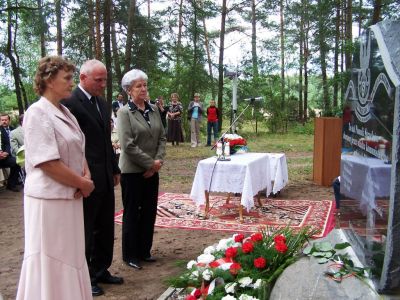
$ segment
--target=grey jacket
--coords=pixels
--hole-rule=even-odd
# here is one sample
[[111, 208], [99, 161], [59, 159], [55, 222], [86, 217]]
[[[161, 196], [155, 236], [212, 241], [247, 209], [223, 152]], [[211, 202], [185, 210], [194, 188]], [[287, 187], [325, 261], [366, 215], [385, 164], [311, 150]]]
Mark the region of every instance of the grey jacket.
[[22, 126], [20, 126], [15, 129], [11, 131], [10, 136], [10, 142], [12, 155], [15, 157], [18, 150], [23, 144], [24, 146], [24, 134]]
[[118, 122], [117, 127], [121, 151], [119, 161], [119, 166], [122, 173], [138, 173], [145, 172], [153, 166], [154, 160], [163, 160], [166, 154], [165, 150], [166, 138], [164, 129], [159, 112], [155, 105], [150, 104], [149, 118], [151, 126], [149, 126], [140, 112], [135, 109], [131, 109], [128, 104], [118, 110]]

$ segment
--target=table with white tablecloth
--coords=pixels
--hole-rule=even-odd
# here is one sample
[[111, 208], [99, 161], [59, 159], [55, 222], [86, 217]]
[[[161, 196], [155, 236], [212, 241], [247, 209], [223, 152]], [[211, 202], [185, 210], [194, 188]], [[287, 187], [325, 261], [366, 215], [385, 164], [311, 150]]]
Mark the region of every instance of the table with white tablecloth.
[[271, 180], [273, 183], [272, 192], [273, 194], [277, 194], [279, 192], [287, 185], [288, 181], [288, 171], [286, 157], [284, 153], [267, 153], [269, 159], [270, 167], [270, 174]]
[[381, 160], [377, 158], [356, 156], [354, 155], [342, 155], [341, 160], [340, 192], [346, 196], [360, 201], [360, 206], [364, 211], [367, 209], [376, 209], [376, 203], [375, 199], [378, 197], [389, 197], [390, 193], [391, 169], [391, 164], [386, 164]]
[[270, 164], [268, 154], [264, 153], [244, 153], [230, 156], [231, 161], [219, 161], [216, 157], [212, 157], [199, 161], [193, 183], [190, 198], [194, 200], [198, 206], [206, 203], [206, 192], [216, 192], [241, 193], [241, 205], [249, 211], [254, 205], [254, 196], [264, 189], [268, 196], [272, 190]]

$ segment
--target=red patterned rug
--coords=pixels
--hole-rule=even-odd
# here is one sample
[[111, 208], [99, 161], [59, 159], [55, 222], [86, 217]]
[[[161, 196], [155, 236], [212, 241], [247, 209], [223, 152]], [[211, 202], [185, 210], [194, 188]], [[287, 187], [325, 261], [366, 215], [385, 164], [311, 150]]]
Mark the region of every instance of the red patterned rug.
[[[159, 195], [156, 227], [191, 229], [227, 231], [232, 232], [256, 232], [261, 228], [265, 228], [265, 226], [276, 228], [288, 225], [295, 229], [299, 229], [305, 226], [311, 226], [319, 230], [319, 233], [313, 237], [317, 238], [322, 237], [329, 233], [334, 227], [334, 215], [333, 217], [334, 206], [332, 200], [290, 200], [270, 199], [262, 198], [262, 207], [256, 208], [252, 208], [249, 212], [243, 210], [244, 223], [239, 223], [239, 215], [237, 206], [240, 201], [239, 197], [232, 197], [229, 204], [226, 203], [226, 196], [222, 195], [214, 195], [210, 196], [210, 206], [209, 219], [204, 219], [204, 208], [202, 205], [198, 210], [188, 194], [164, 193]], [[115, 214], [115, 222], [121, 225], [122, 221], [123, 209]]]

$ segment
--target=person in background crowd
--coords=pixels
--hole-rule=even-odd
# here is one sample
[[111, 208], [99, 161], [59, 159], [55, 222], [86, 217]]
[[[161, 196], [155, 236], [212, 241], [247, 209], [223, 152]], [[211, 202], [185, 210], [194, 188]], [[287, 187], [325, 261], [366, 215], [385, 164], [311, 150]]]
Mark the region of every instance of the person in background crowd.
[[26, 175], [24, 199], [25, 251], [16, 300], [40, 299], [45, 300], [67, 300], [74, 299], [81, 300], [92, 299], [89, 274], [85, 256], [84, 226], [82, 196], [88, 198], [94, 187], [84, 154], [85, 138], [75, 117], [60, 103], [61, 99], [70, 95], [73, 84], [73, 72], [75, 68], [73, 64], [59, 56], [50, 56], [40, 59], [34, 81], [36, 93], [42, 97], [29, 107], [24, 117], [25, 145], [26, 159], [25, 163]]
[[4, 129], [9, 139], [10, 139], [10, 135], [12, 130], [14, 130], [14, 127], [10, 126], [10, 123], [11, 119], [9, 114], [3, 113], [1, 114], [0, 115], [0, 123], [1, 125]]
[[207, 146], [211, 146], [211, 131], [213, 131], [213, 135], [214, 137], [213, 143], [215, 144], [218, 138], [218, 121], [219, 111], [217, 107], [215, 105], [215, 100], [210, 100], [210, 106], [208, 107], [206, 112], [207, 116]]
[[12, 154], [15, 158], [18, 151], [18, 150], [23, 144], [24, 146], [24, 132], [22, 126], [23, 122], [24, 114], [21, 114], [19, 117], [19, 126], [15, 129], [11, 131], [10, 140]]
[[9, 176], [7, 180], [7, 189], [15, 192], [19, 192], [22, 188], [19, 181], [19, 175], [21, 171], [20, 166], [16, 162], [16, 158], [12, 155], [12, 151], [10, 143], [10, 134], [6, 131], [10, 129], [9, 125], [9, 115], [5, 114], [1, 114], [1, 119], [0, 134], [1, 138], [0, 159], [0, 168], [10, 168], [10, 172]]
[[182, 115], [183, 109], [182, 105], [179, 101], [179, 95], [176, 93], [171, 93], [171, 101], [168, 107], [167, 112], [168, 125], [167, 128], [167, 141], [172, 143], [172, 145], [179, 145], [179, 143], [184, 141], [182, 127]]
[[152, 101], [151, 103], [156, 105], [159, 111], [161, 118], [161, 120], [164, 128], [165, 130], [167, 126], [166, 117], [168, 110], [168, 106], [166, 106], [164, 105], [164, 101], [163, 96], [157, 96], [159, 97], [155, 100], [157, 101]]
[[106, 86], [107, 72], [105, 65], [97, 60], [89, 60], [82, 65], [80, 71], [80, 83], [69, 98], [63, 101], [77, 119], [86, 139], [85, 153], [95, 186], [95, 190], [84, 201], [84, 209], [86, 252], [86, 257], [90, 272], [93, 296], [99, 296], [105, 292], [97, 283], [118, 284], [123, 284], [123, 278], [111, 275], [108, 269], [112, 264], [114, 241], [114, 217], [115, 203], [114, 186], [119, 184], [120, 174], [113, 148], [111, 143], [110, 112], [105, 101], [101, 96]]
[[122, 94], [120, 93], [119, 93], [116, 100], [112, 102], [112, 110], [116, 115], [116, 113], [118, 110], [118, 109], [123, 107], [124, 105], [124, 98]]
[[189, 103], [188, 112], [188, 120], [190, 117], [191, 133], [191, 147], [197, 147], [201, 145], [200, 140], [200, 129], [203, 111], [203, 107], [201, 102], [200, 101], [200, 94], [195, 92], [194, 96], [194, 100]]
[[155, 262], [156, 260], [151, 254], [155, 222], [156, 218], [159, 187], [159, 171], [162, 167], [165, 154], [165, 132], [159, 112], [155, 106], [147, 101], [147, 85], [148, 77], [142, 70], [134, 69], [124, 75], [121, 83], [122, 87], [130, 97], [129, 103], [118, 111], [118, 131], [121, 148], [119, 163], [122, 173], [121, 178], [122, 200], [124, 209], [122, 231], [122, 256], [125, 263], [134, 269], [141, 269], [141, 260], [147, 262]]

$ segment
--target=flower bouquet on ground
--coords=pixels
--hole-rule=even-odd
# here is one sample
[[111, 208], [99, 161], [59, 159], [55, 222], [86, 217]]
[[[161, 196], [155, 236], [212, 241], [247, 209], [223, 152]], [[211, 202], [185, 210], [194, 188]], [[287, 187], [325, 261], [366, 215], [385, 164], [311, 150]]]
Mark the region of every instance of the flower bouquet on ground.
[[244, 153], [248, 152], [247, 141], [239, 135], [235, 134], [225, 134], [224, 137], [224, 143], [229, 142], [230, 149], [230, 153], [232, 154], [237, 153]]
[[215, 245], [207, 247], [201, 255], [195, 260], [190, 261], [187, 265], [187, 270], [181, 275], [168, 281], [170, 285], [177, 288], [185, 288], [188, 295], [183, 299], [187, 300], [204, 299], [210, 300], [215, 299], [231, 300], [236, 299], [245, 300], [268, 299], [274, 283], [285, 268], [294, 262], [300, 257], [304, 245], [316, 231], [306, 227], [296, 233], [288, 227], [282, 229], [272, 230], [267, 229], [246, 237], [242, 234], [234, 234], [231, 238], [222, 239]]

